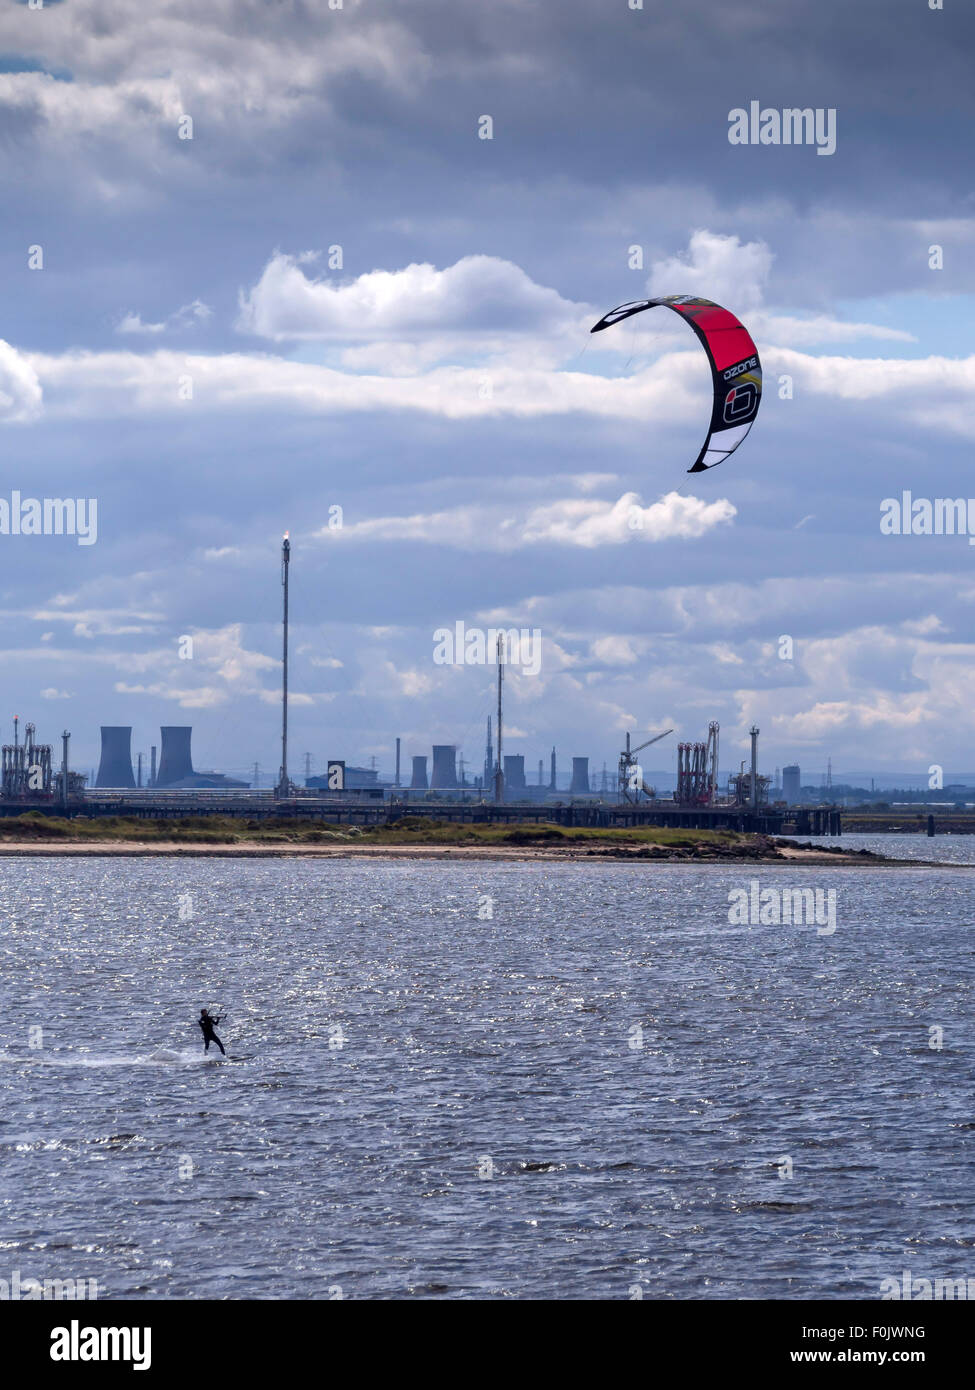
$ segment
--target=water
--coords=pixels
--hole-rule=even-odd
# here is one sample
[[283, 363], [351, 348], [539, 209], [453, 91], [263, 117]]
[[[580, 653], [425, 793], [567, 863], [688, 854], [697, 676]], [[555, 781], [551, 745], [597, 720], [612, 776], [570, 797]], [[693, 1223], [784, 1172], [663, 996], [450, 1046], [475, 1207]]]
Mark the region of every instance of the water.
[[[96, 1278], [104, 1297], [240, 1298], [419, 1297], [626, 1298], [635, 1285], [649, 1298], [876, 1298], [882, 1278], [975, 1276], [975, 1224], [969, 1171], [975, 1134], [972, 1088], [975, 873], [968, 870], [591, 865], [270, 861], [4, 860], [0, 954], [0, 1278]], [[728, 890], [759, 879], [760, 884], [836, 888], [838, 930], [728, 925]], [[204, 1062], [194, 1018], [204, 1003], [229, 1010], [221, 1032], [232, 1060]], [[928, 1047], [930, 1026], [945, 1029], [941, 1051]], [[28, 1048], [31, 1026], [43, 1027], [43, 1048]], [[180, 921], [179, 897], [188, 893], [194, 917]]]
[[901, 833], [877, 834], [844, 832], [841, 836], [835, 837], [806, 835], [785, 837], [798, 843], [853, 850], [866, 849], [890, 858], [975, 866], [975, 835], [937, 835], [929, 838], [924, 834]]

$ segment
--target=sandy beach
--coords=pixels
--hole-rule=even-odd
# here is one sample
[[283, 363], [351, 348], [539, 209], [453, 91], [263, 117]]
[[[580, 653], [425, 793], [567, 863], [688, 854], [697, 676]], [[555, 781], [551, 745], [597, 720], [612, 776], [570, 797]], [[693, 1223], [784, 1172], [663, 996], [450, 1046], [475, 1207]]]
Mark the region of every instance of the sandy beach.
[[164, 842], [66, 841], [40, 843], [27, 840], [7, 840], [0, 843], [0, 857], [124, 857], [301, 858], [486, 861], [491, 862], [545, 862], [590, 861], [712, 864], [716, 865], [795, 864], [868, 867], [924, 867], [924, 863], [888, 859], [855, 851], [845, 852], [771, 841], [756, 845], [753, 853], [744, 854], [731, 848], [718, 850], [711, 845], [684, 847], [648, 845], [597, 845], [590, 843], [554, 846], [386, 844], [333, 843], [321, 844], [244, 841], [228, 844]]

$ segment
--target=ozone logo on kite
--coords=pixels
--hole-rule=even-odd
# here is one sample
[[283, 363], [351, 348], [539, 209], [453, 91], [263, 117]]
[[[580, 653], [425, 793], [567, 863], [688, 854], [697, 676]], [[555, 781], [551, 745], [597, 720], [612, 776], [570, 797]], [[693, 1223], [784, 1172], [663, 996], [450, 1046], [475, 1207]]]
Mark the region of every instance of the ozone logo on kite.
[[757, 389], [751, 382], [742, 382], [726, 394], [722, 418], [727, 426], [740, 425], [753, 420], [757, 412], [759, 396]]
[[[706, 299], [688, 295], [675, 295], [626, 303], [610, 311], [591, 330], [594, 334], [647, 309], [658, 306], [670, 308], [687, 321], [705, 349], [712, 372], [713, 396], [711, 418], [707, 436], [696, 460], [688, 472], [704, 471], [722, 462], [736, 450], [748, 435], [756, 417], [761, 399], [762, 371], [757, 349], [748, 331], [730, 311]], [[712, 446], [712, 437], [719, 433], [723, 435], [720, 446]], [[736, 437], [726, 437], [724, 431], [739, 431]]]

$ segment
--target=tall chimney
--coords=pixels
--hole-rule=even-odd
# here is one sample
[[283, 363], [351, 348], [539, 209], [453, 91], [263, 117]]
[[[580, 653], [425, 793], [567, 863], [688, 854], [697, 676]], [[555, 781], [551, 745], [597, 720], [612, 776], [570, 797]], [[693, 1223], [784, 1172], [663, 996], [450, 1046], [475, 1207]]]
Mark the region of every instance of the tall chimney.
[[752, 811], [757, 811], [758, 805], [757, 745], [760, 729], [753, 725], [750, 731], [751, 745], [750, 803]]
[[277, 793], [278, 797], [288, 797], [290, 788], [289, 784], [287, 758], [288, 716], [288, 642], [290, 539], [286, 531], [282, 544], [283, 627], [282, 690], [282, 758]]
[[65, 730], [62, 734], [63, 753], [62, 754], [62, 793], [61, 797], [62, 807], [66, 812], [68, 806], [69, 762], [69, 757], [68, 750], [70, 735], [69, 731]]
[[556, 750], [554, 744], [551, 751], [550, 786], [550, 790], [554, 792], [557, 788], [556, 785]]
[[394, 786], [399, 788], [400, 784], [401, 760], [401, 741], [400, 737], [396, 737], [395, 744], [395, 775]]
[[156, 781], [157, 747], [152, 745], [150, 751], [150, 766], [149, 787], [155, 787]]
[[504, 633], [499, 633], [497, 639], [497, 753], [494, 780], [494, 800], [501, 804], [504, 800], [504, 776], [502, 758], [502, 740], [503, 736], [502, 713], [504, 643]]

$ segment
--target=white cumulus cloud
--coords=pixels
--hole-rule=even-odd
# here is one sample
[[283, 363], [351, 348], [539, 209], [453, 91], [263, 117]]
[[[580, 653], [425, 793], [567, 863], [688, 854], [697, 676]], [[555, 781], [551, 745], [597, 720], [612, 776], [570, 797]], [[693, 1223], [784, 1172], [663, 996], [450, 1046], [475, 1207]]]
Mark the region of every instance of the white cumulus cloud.
[[257, 283], [240, 297], [239, 329], [277, 342], [286, 339], [364, 340], [401, 337], [419, 333], [454, 334], [519, 333], [545, 331], [575, 319], [580, 310], [551, 289], [537, 284], [513, 262], [483, 255], [471, 255], [442, 270], [430, 264], [413, 263], [398, 271], [373, 270], [345, 283], [336, 278], [309, 276], [298, 258], [278, 253], [271, 258]]
[[728, 236], [700, 229], [691, 234], [686, 254], [663, 259], [654, 263], [648, 281], [651, 295], [688, 294], [700, 295], [723, 305], [736, 313], [744, 313], [761, 305], [774, 256], [764, 241], [742, 243], [737, 236]]
[[40, 412], [42, 404], [42, 390], [38, 376], [33, 366], [7, 342], [0, 338], [0, 421], [13, 422], [27, 421], [36, 417]]

